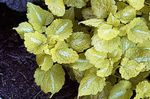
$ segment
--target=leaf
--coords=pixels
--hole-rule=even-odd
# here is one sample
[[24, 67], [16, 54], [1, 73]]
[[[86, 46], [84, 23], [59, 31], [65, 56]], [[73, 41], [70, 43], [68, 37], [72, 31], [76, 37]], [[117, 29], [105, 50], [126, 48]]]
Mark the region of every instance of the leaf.
[[92, 19], [97, 17], [94, 15], [92, 10], [91, 7], [86, 7], [88, 8], [83, 8], [82, 10], [82, 14], [83, 18], [87, 20], [88, 19]]
[[126, 0], [129, 4], [137, 10], [139, 10], [144, 7], [144, 4], [145, 0], [137, 0], [139, 1], [135, 0]]
[[[130, 59], [133, 59], [137, 56], [139, 56], [139, 51], [141, 50], [136, 47], [132, 47], [134, 48], [130, 48], [126, 51], [125, 56], [126, 57]], [[134, 55], [134, 56], [133, 57], [133, 55]]]
[[121, 38], [117, 37], [111, 40], [106, 40], [108, 41], [100, 39], [98, 35], [97, 34], [93, 34], [95, 35], [92, 37], [92, 42], [91, 43], [97, 51], [107, 52], [111, 52], [115, 50], [119, 47], [120, 43], [120, 39]]
[[106, 18], [110, 13], [114, 14], [117, 10], [117, 6], [115, 5], [115, 1], [113, 0], [91, 0], [91, 5], [94, 15], [98, 17], [96, 18]]
[[114, 26], [119, 26], [120, 24], [120, 20], [119, 20], [111, 13], [110, 13], [107, 19], [107, 23]]
[[95, 61], [95, 66], [98, 70], [101, 69], [106, 68], [104, 67], [108, 68], [108, 67], [113, 65], [114, 64], [110, 61], [112, 60], [107, 59], [107, 57], [104, 59], [99, 59], [96, 63]]
[[136, 86], [136, 95], [134, 99], [142, 99], [149, 98], [150, 96], [150, 83], [147, 81], [145, 80], [141, 82]]
[[58, 42], [52, 50], [51, 48], [51, 53], [53, 61], [56, 62], [61, 63], [59, 64], [64, 63], [73, 63], [78, 60], [78, 56], [79, 58], [78, 54], [72, 49], [70, 47], [69, 49], [66, 43], [64, 42]]
[[125, 80], [121, 80], [120, 82], [113, 86], [113, 87], [110, 92], [108, 99], [130, 99], [133, 93], [131, 87], [132, 89], [132, 86], [130, 82]]
[[85, 75], [83, 79], [81, 80], [80, 85], [78, 91], [79, 92], [78, 95], [79, 96], [91, 95], [95, 95], [99, 92], [101, 92], [106, 84], [105, 83], [105, 78], [102, 78], [95, 75], [97, 74], [92, 73], [88, 73], [90, 74]]
[[108, 24], [103, 24], [99, 26], [98, 30], [98, 34], [99, 38], [103, 39], [104, 40], [110, 40], [116, 37], [117, 37], [118, 33], [119, 35], [119, 30], [117, 28], [113, 28], [113, 26]]
[[150, 31], [150, 13], [148, 14], [143, 15], [143, 19], [144, 18], [148, 28], [149, 28]]
[[50, 55], [47, 55], [40, 54], [36, 55], [36, 61], [41, 68], [41, 70], [47, 71], [53, 66], [53, 62]]
[[129, 6], [127, 6], [122, 10], [121, 10], [118, 12], [117, 13], [115, 16], [117, 18], [123, 23], [125, 24], [129, 22], [135, 18], [136, 16], [136, 11], [133, 7]]
[[47, 46], [46, 43], [47, 39], [44, 35], [37, 32], [33, 33], [28, 33], [24, 34], [24, 39], [25, 41], [24, 42], [25, 46], [29, 52], [36, 54], [44, 53], [43, 52], [44, 48]]
[[119, 71], [121, 74], [122, 78], [129, 80], [129, 79], [137, 76], [145, 67], [146, 66], [142, 63], [137, 63], [137, 62], [133, 60], [129, 60], [128, 58], [124, 58], [121, 63], [121, 67], [120, 67]]
[[56, 45], [57, 41], [56, 41], [50, 37], [47, 37], [48, 41], [47, 39], [47, 42], [49, 46], [47, 47], [52, 48]]
[[86, 34], [82, 32], [75, 32], [77, 33], [73, 33], [68, 40], [69, 46], [74, 49], [74, 50], [78, 52], [82, 52], [88, 48], [90, 47], [91, 42], [91, 38], [89, 34]]
[[127, 25], [120, 25], [119, 32], [120, 30], [119, 36], [121, 36], [122, 37], [127, 35], [127, 30], [128, 26], [127, 28], [128, 23]]
[[95, 98], [98, 99], [108, 99], [109, 93], [110, 95], [110, 91], [112, 88], [112, 86], [110, 82], [106, 82], [106, 84], [103, 90], [103, 91], [98, 94], [97, 98], [95, 97], [93, 98], [95, 99]]
[[79, 84], [84, 76], [84, 71], [80, 71], [75, 69], [74, 68], [72, 72], [74, 73], [75, 79], [75, 81], [76, 79]]
[[114, 63], [117, 62], [121, 59], [122, 55], [122, 50], [119, 48], [115, 50], [110, 53], [107, 54], [109, 59]]
[[130, 41], [127, 37], [123, 37], [121, 40], [121, 48], [123, 53], [125, 53], [129, 48], [133, 48], [136, 47], [136, 44]]
[[[46, 93], [51, 92], [53, 94], [57, 93], [62, 87], [64, 85], [65, 79], [65, 73], [61, 65], [57, 64], [55, 64], [50, 70], [46, 71], [42, 71], [41, 69], [37, 68], [34, 75], [35, 80], [36, 84], [40, 86], [42, 90]], [[61, 81], [60, 79], [61, 77]]]
[[144, 50], [150, 50], [150, 40], [147, 40], [142, 43], [137, 44], [137, 47]]
[[102, 91], [95, 95], [92, 95], [80, 97], [80, 99], [108, 99], [109, 91], [111, 90], [112, 86], [110, 82], [106, 82], [106, 84], [103, 90], [104, 91]]
[[[148, 49], [144, 49], [144, 46], [143, 47], [141, 46], [142, 47], [138, 46], [138, 48], [132, 48], [128, 49], [125, 55], [127, 57], [140, 63], [143, 63], [145, 66], [146, 67], [142, 70], [145, 71], [149, 71], [150, 69], [150, 50]], [[149, 43], [144, 43], [144, 45], [145, 45]]]
[[73, 7], [70, 7], [70, 8], [66, 10], [64, 15], [63, 18], [64, 19], [70, 19], [73, 23], [75, 20], [75, 12]]
[[12, 29], [15, 29], [22, 39], [24, 39], [24, 34], [27, 33], [34, 32], [33, 27], [29, 24], [31, 23], [25, 22], [21, 22], [23, 23], [20, 23], [18, 27]]
[[100, 63], [102, 64], [96, 65], [98, 67], [99, 65], [99, 69], [97, 71], [97, 76], [102, 77], [106, 77], [110, 75], [111, 75], [113, 68], [113, 64], [107, 59], [106, 59], [102, 62]]
[[78, 24], [80, 23], [76, 20], [73, 25], [73, 31], [76, 32], [80, 32], [89, 33], [90, 27], [84, 26], [86, 25]]
[[106, 58], [107, 58], [107, 53], [105, 52], [96, 51], [93, 47], [89, 49], [85, 52], [86, 59], [89, 60], [90, 63], [94, 65], [96, 65], [98, 61], [103, 60]]
[[91, 67], [95, 67], [90, 63], [89, 62], [86, 58], [84, 54], [79, 54], [79, 59], [75, 62], [76, 63], [70, 64], [72, 68], [80, 71], [84, 71], [91, 68]]
[[[148, 3], [148, 1], [147, 2], [146, 1], [144, 7], [139, 11], [142, 12], [143, 14], [147, 14], [148, 16], [149, 12], [150, 12], [150, 6], [148, 4], [150, 4], [150, 3]], [[148, 4], [147, 4], [148, 3]], [[147, 5], [146, 4], [147, 4]]]
[[59, 16], [63, 16], [65, 13], [65, 8], [64, 1], [62, 0], [45, 0], [45, 4], [49, 6], [48, 7], [53, 14]]
[[93, 18], [94, 19], [90, 19], [83, 21], [79, 22], [88, 26], [99, 27], [103, 22], [104, 24], [104, 20], [103, 19], [99, 19]]
[[134, 42], [135, 43], [141, 43], [145, 41], [146, 39], [147, 41], [149, 37], [150, 39], [150, 31], [147, 26], [145, 22], [142, 18], [134, 18], [129, 24], [127, 29], [128, 39]]
[[68, 19], [57, 19], [53, 21], [49, 27], [48, 25], [48, 28], [46, 30], [46, 34], [53, 39], [59, 41], [63, 41], [65, 39], [69, 38], [69, 37], [72, 33], [72, 29], [73, 25], [71, 21]]
[[51, 55], [51, 54], [50, 50], [55, 47], [55, 46], [57, 42], [57, 41], [54, 40], [48, 37], [47, 38], [47, 44], [48, 46], [44, 49], [44, 53], [50, 55]]
[[40, 33], [45, 32], [46, 25], [48, 25], [52, 22], [54, 18], [52, 14], [51, 13], [47, 11], [42, 9], [42, 8], [31, 3], [27, 3], [27, 9], [28, 7], [27, 12], [27, 16], [29, 23], [33, 26], [34, 30], [38, 31]]
[[70, 7], [71, 6], [72, 7], [81, 8], [85, 6], [86, 4], [85, 0], [64, 0], [65, 4]]
[[[122, 10], [127, 6], [129, 5], [125, 3], [126, 0], [120, 0], [118, 1], [120, 2], [116, 2], [117, 8], [118, 11]], [[125, 1], [123, 2], [121, 1]]]

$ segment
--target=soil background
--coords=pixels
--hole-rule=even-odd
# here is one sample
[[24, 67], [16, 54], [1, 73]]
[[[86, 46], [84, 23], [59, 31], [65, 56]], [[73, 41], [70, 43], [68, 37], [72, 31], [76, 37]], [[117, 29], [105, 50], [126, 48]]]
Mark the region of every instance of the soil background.
[[[20, 22], [23, 22], [27, 20], [25, 12], [21, 13], [22, 12], [17, 12], [10, 9], [5, 5], [4, 4], [0, 4], [0, 99], [49, 99], [50, 94], [44, 94], [40, 89], [34, 82], [34, 78], [33, 77], [35, 69], [38, 67], [35, 60], [35, 56], [32, 54], [26, 51], [26, 48], [24, 47], [23, 40], [21, 40], [18, 34], [11, 28], [16, 27], [17, 27]], [[73, 97], [77, 95], [77, 91], [78, 85], [75, 81], [70, 80], [67, 74], [66, 75], [66, 81], [61, 91], [54, 95], [52, 99], [73, 99]]]

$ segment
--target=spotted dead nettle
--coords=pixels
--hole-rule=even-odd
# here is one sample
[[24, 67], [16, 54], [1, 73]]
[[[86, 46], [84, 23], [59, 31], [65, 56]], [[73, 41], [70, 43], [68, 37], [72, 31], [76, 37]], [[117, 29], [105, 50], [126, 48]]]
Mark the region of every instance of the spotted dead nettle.
[[53, 94], [57, 93], [62, 87], [65, 81], [65, 75], [64, 68], [73, 80], [77, 80], [78, 83], [80, 83], [78, 93], [78, 97], [82, 96], [86, 99], [130, 99], [133, 94], [133, 90], [137, 91], [134, 99], [150, 98], [150, 83], [146, 79], [150, 72], [150, 20], [149, 22], [150, 3], [145, 0], [45, 0], [45, 2], [48, 7], [50, 11], [47, 11], [38, 6], [31, 3], [27, 3], [27, 14], [28, 22], [24, 22], [20, 23], [18, 27], [14, 28], [18, 33], [23, 40], [24, 38], [24, 44], [28, 51], [36, 55], [36, 60], [39, 67], [35, 72], [34, 77], [35, 77], [35, 81], [41, 88], [45, 93], [50, 92]]

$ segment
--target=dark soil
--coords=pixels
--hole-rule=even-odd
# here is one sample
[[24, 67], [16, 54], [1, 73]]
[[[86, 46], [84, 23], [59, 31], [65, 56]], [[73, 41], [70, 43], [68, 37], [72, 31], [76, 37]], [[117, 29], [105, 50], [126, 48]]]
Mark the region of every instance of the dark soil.
[[[2, 4], [0, 4], [0, 99], [48, 99], [50, 95], [51, 94], [44, 94], [40, 89], [34, 82], [34, 77], [33, 79], [34, 72], [37, 67], [37, 65], [35, 61], [35, 57], [34, 55], [27, 52], [25, 46], [24, 48], [23, 39], [22, 41], [16, 32], [17, 31], [12, 30], [12, 28], [18, 26], [19, 23], [27, 20], [26, 17], [25, 13], [16, 12], [11, 10], [4, 5]], [[66, 82], [61, 91], [56, 94], [52, 99], [73, 99], [73, 97], [77, 94], [77, 90], [78, 84], [75, 82], [70, 80], [67, 74], [66, 76]]]

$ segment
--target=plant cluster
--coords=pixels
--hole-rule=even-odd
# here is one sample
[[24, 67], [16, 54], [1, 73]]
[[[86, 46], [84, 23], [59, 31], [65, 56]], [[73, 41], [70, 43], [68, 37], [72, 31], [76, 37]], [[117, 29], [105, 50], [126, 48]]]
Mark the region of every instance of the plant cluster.
[[[150, 24], [149, 20], [150, 4], [148, 1], [144, 0], [45, 0], [45, 3], [48, 7], [49, 11], [47, 11], [38, 6], [31, 3], [27, 3], [27, 14], [28, 22], [20, 23], [18, 27], [14, 28], [19, 34], [22, 39], [24, 39], [24, 44], [28, 51], [36, 55], [36, 61], [39, 66], [36, 70], [34, 76], [36, 84], [40, 86], [42, 90], [46, 93], [50, 92], [53, 94], [57, 93], [61, 89], [64, 84], [65, 80], [65, 74], [64, 69], [67, 71], [71, 79], [75, 80], [79, 83], [78, 96], [84, 99], [130, 99], [132, 96], [135, 99], [150, 99], [150, 82], [145, 78], [149, 75], [150, 71]], [[137, 94], [132, 94], [134, 90]]]

